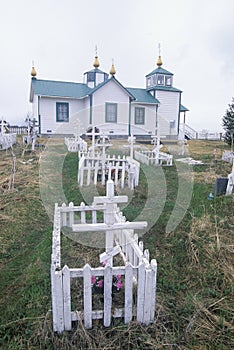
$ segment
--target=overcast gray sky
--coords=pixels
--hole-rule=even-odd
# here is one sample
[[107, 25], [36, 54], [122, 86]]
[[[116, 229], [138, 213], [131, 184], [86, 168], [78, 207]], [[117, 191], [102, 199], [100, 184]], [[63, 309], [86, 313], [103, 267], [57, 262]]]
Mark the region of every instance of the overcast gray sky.
[[100, 63], [100, 69], [109, 72], [113, 58], [116, 69], [116, 77], [125, 87], [145, 87], [145, 75], [155, 69], [158, 53], [158, 43], [161, 43], [161, 52], [164, 68], [174, 73], [174, 86], [183, 91], [182, 102], [189, 110], [186, 121], [197, 130], [208, 129], [212, 131], [221, 131], [222, 118], [234, 94], [234, 0], [228, 0], [120, 0], [116, 1], [108, 0], [2, 0], [0, 12], [1, 63], [0, 68], [0, 116], [10, 122], [21, 124], [30, 110], [29, 95], [31, 66], [33, 60], [37, 73], [37, 78], [43, 79], [82, 82], [84, 72], [92, 68], [96, 44]]

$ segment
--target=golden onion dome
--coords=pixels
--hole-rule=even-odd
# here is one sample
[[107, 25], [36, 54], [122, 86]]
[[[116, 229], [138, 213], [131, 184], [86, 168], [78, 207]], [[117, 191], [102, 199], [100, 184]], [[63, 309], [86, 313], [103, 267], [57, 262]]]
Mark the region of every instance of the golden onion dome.
[[116, 70], [114, 64], [113, 62], [109, 73], [113, 76], [114, 75], [116, 74]]
[[31, 70], [31, 75], [32, 77], [36, 77], [37, 73], [34, 66], [33, 66]]
[[96, 69], [97, 68], [100, 66], [98, 58], [98, 57], [96, 54], [93, 65]]
[[163, 62], [162, 61], [161, 56], [160, 54], [157, 61], [157, 65], [158, 67], [162, 66]]

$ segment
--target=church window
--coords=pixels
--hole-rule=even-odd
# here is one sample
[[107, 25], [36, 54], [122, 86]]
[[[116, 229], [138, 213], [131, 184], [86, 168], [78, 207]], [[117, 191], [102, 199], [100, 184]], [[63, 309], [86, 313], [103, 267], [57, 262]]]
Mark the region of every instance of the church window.
[[59, 122], [69, 122], [69, 103], [61, 102], [63, 103], [57, 102], [56, 105], [56, 121]]
[[166, 82], [166, 86], [171, 86], [172, 84], [172, 77], [170, 76], [166, 76], [165, 78]]
[[141, 125], [145, 124], [145, 108], [139, 107], [135, 107], [135, 124], [141, 124]]
[[150, 87], [151, 85], [151, 77], [148, 77], [147, 80], [147, 87]]
[[157, 80], [157, 85], [164, 85], [164, 75], [158, 75]]
[[105, 117], [105, 121], [108, 123], [117, 123], [117, 104], [115, 103], [106, 103]]
[[94, 82], [95, 80], [95, 73], [93, 72], [88, 72], [87, 75], [87, 82]]

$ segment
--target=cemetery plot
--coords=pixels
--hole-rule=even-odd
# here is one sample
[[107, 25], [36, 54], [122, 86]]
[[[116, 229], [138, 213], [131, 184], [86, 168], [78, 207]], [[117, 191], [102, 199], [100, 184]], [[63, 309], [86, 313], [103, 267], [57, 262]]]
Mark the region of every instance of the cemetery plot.
[[154, 145], [154, 147], [152, 151], [145, 150], [135, 151], [134, 154], [135, 159], [140, 161], [142, 163], [147, 165], [160, 166], [172, 166], [173, 162], [173, 156], [167, 153], [163, 152], [160, 151], [161, 147], [160, 142], [160, 138], [155, 135], [153, 136], [152, 137], [152, 142]]
[[[149, 260], [149, 250], [144, 250], [142, 242], [138, 242], [138, 236], [134, 233], [134, 229], [141, 229], [147, 226], [147, 222], [128, 222], [119, 210], [117, 204], [128, 201], [127, 196], [114, 196], [114, 184], [112, 180], [107, 180], [106, 196], [95, 197], [91, 206], [82, 205], [78, 206], [71, 205], [55, 206], [51, 264], [51, 274], [53, 317], [53, 330], [60, 333], [66, 330], [72, 330], [72, 321], [83, 320], [86, 328], [92, 328], [92, 319], [102, 319], [105, 327], [110, 326], [112, 317], [118, 317], [123, 318], [125, 323], [129, 323], [135, 316], [139, 323], [149, 324], [154, 321], [156, 290], [156, 273], [157, 269], [156, 260]], [[78, 236], [80, 232], [105, 232], [105, 250], [99, 257], [103, 266], [94, 268], [87, 264], [82, 268], [70, 268], [66, 265], [61, 268], [61, 229], [65, 226], [70, 227]], [[75, 284], [83, 289], [80, 301], [74, 303], [71, 286]], [[124, 266], [113, 266], [113, 259], [118, 255], [122, 256], [124, 262]], [[103, 218], [101, 222], [97, 222], [97, 212], [103, 212]], [[81, 309], [73, 310], [74, 304]], [[78, 278], [77, 282], [71, 281]], [[136, 292], [136, 299], [133, 298]], [[78, 211], [79, 215], [75, 216]]]
[[[88, 187], [92, 182], [95, 186], [99, 181], [103, 186], [108, 179], [113, 179], [116, 186], [118, 185], [123, 189], [126, 183], [130, 189], [134, 189], [138, 184], [139, 180], [140, 164], [130, 156], [131, 157], [111, 156], [106, 154], [106, 149], [110, 147], [111, 145], [108, 139], [102, 134], [100, 138], [98, 143], [95, 143], [95, 137], [101, 135], [94, 131], [92, 133], [86, 135], [92, 136], [92, 145], [88, 152], [79, 152], [78, 180], [79, 186], [87, 185]], [[131, 153], [132, 156], [132, 150]]]

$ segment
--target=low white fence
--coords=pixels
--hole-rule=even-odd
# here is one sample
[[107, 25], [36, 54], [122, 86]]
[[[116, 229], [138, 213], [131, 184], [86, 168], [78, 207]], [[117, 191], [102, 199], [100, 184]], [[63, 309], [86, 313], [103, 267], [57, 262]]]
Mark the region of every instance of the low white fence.
[[140, 166], [139, 162], [129, 157], [125, 157], [105, 155], [105, 157], [100, 154], [95, 154], [94, 156], [91, 154], [86, 154], [81, 157], [79, 161], [78, 170], [78, 182], [79, 186], [88, 185], [92, 183], [96, 186], [99, 181], [104, 185], [108, 179], [112, 179], [115, 185], [124, 188], [126, 182], [129, 188], [134, 189], [137, 185], [138, 187], [139, 179]]
[[173, 156], [169, 154], [162, 152], [157, 152], [142, 150], [140, 151], [135, 151], [134, 154], [135, 159], [139, 161], [144, 164], [148, 165], [161, 166], [172, 166], [173, 162]]
[[234, 163], [234, 151], [230, 151], [227, 150], [223, 151], [222, 158], [222, 160], [227, 162]]
[[[156, 296], [156, 281], [157, 267], [156, 260], [149, 261], [149, 251], [143, 249], [143, 243], [138, 241], [138, 236], [134, 232], [132, 228], [142, 228], [146, 223], [127, 223], [125, 218], [113, 202], [118, 201], [124, 201], [120, 197], [112, 196], [98, 197], [92, 206], [87, 206], [83, 203], [79, 206], [75, 206], [71, 203], [67, 207], [64, 203], [60, 208], [56, 203], [55, 207], [51, 262], [51, 277], [53, 320], [53, 330], [60, 333], [66, 330], [71, 330], [72, 326], [72, 321], [83, 321], [86, 328], [92, 328], [92, 320], [97, 319], [103, 319], [103, 323], [105, 327], [109, 327], [111, 323], [112, 318], [123, 318], [125, 324], [129, 323], [135, 316], [137, 321], [146, 325], [154, 321]], [[100, 255], [100, 262], [108, 256], [107, 264], [103, 267], [99, 267], [93, 268], [87, 264], [82, 268], [69, 268], [66, 264], [62, 269], [61, 264], [61, 247], [60, 243], [61, 227], [66, 226], [84, 229], [88, 231], [97, 229], [101, 230], [100, 226], [103, 226], [106, 231], [107, 242], [112, 231], [115, 244], [112, 249]], [[72, 279], [77, 279], [81, 282], [82, 294], [81, 306], [79, 310], [72, 309], [72, 301], [74, 297], [71, 287]], [[92, 282], [93, 278], [101, 278], [103, 282], [103, 303], [101, 309], [98, 303], [98, 310], [94, 302], [95, 294]], [[123, 281], [123, 292], [120, 306], [116, 304], [113, 292], [113, 280], [116, 276], [120, 276]], [[114, 215], [114, 221], [112, 227], [103, 223], [97, 223], [97, 211], [103, 213], [104, 222], [108, 222], [110, 206], [108, 207], [108, 198], [110, 204], [115, 210], [110, 213]], [[116, 252], [120, 252], [125, 264], [124, 266], [112, 266], [112, 259]]]
[[65, 137], [65, 145], [66, 145], [69, 152], [79, 152], [77, 151], [83, 152], [87, 152], [87, 142], [80, 138], [74, 137]]
[[0, 150], [4, 150], [9, 148], [14, 144], [16, 143], [16, 133], [8, 133], [10, 134], [5, 133], [4, 134], [0, 134]]

